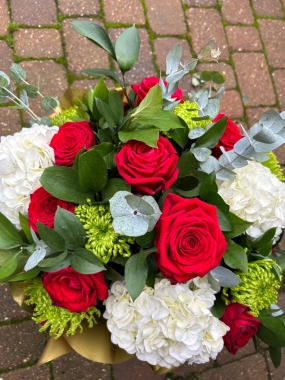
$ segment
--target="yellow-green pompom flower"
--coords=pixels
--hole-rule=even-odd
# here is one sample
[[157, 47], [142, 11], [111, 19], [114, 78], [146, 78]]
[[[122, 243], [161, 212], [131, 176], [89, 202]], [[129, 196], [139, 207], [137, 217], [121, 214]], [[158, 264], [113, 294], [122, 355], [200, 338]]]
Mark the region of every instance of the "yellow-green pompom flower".
[[50, 119], [52, 123], [52, 125], [60, 126], [67, 122], [73, 121], [71, 117], [78, 117], [84, 119], [86, 118], [86, 115], [84, 111], [80, 110], [77, 106], [74, 106], [62, 111], [58, 114], [53, 116], [50, 116]]
[[86, 204], [75, 207], [74, 213], [79, 218], [83, 225], [86, 232], [87, 241], [85, 248], [93, 252], [97, 258], [98, 258], [104, 263], [106, 263], [113, 258], [115, 258], [118, 254], [124, 257], [130, 257], [131, 253], [130, 244], [134, 244], [134, 238], [118, 234], [114, 230], [112, 224], [113, 220], [110, 211], [109, 205], [97, 205]]
[[24, 289], [25, 293], [27, 297], [26, 304], [35, 306], [32, 318], [36, 323], [43, 323], [39, 331], [45, 331], [49, 328], [49, 335], [59, 338], [63, 333], [67, 335], [74, 335], [79, 327], [80, 332], [82, 332], [83, 328], [81, 324], [84, 319], [88, 321], [87, 322], [90, 329], [96, 323], [95, 314], [100, 318], [101, 312], [94, 306], [89, 307], [86, 312], [71, 312], [64, 308], [52, 305], [52, 301], [47, 291], [43, 286], [42, 281], [39, 279]]
[[177, 105], [173, 112], [185, 121], [188, 126], [189, 130], [191, 130], [195, 128], [206, 128], [207, 125], [211, 123], [211, 120], [207, 120], [195, 121], [192, 120], [193, 117], [199, 117], [199, 113], [198, 112], [199, 108], [196, 102], [185, 101], [184, 103], [181, 103]]
[[281, 181], [285, 181], [285, 178], [283, 174], [281, 166], [276, 156], [273, 152], [268, 152], [266, 153], [269, 157], [270, 158], [266, 161], [262, 162], [262, 166], [263, 165], [268, 168], [269, 168], [272, 174], [276, 175], [277, 178]]
[[[239, 271], [235, 272], [241, 281], [240, 285], [230, 288], [224, 288], [222, 297], [225, 301], [226, 304], [238, 302], [239, 303], [247, 306], [251, 309], [250, 313], [257, 317], [259, 314], [259, 310], [266, 309], [271, 305], [277, 303], [278, 289], [280, 288], [281, 276], [280, 274], [280, 280], [277, 280], [272, 270], [274, 264], [276, 265], [275, 261], [268, 259], [263, 259], [248, 263], [248, 274]], [[228, 299], [229, 296], [230, 302]]]

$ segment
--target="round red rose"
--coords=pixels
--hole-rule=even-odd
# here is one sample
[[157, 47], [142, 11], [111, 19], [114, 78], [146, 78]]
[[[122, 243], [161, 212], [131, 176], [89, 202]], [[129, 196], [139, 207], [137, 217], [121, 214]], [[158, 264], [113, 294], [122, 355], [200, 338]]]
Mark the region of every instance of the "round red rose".
[[157, 143], [157, 148], [150, 147], [144, 143], [134, 140], [128, 141], [117, 155], [115, 155], [115, 160], [119, 173], [126, 182], [131, 185], [134, 191], [142, 194], [153, 195], [158, 192], [167, 190], [175, 181], [178, 176], [178, 170], [176, 167], [178, 160], [178, 156], [176, 151], [171, 144], [166, 138], [160, 136]]
[[223, 234], [219, 226], [216, 207], [208, 204], [196, 198], [188, 199], [183, 198], [171, 193], [166, 196], [162, 210], [162, 214], [156, 226], [156, 238], [154, 243], [157, 248], [155, 255], [158, 267], [164, 276], [173, 284], [187, 281], [197, 276], [203, 277], [211, 270], [219, 264], [227, 247], [227, 243]]
[[[159, 79], [158, 77], [150, 76], [152, 77], [147, 77], [142, 80], [139, 84], [134, 84], [131, 86], [134, 91], [137, 95], [138, 101], [138, 106], [145, 97], [151, 88], [158, 84], [159, 83]], [[182, 91], [179, 87], [171, 96], [171, 98], [175, 99], [180, 101], [180, 103], [184, 102], [183, 97], [183, 93]], [[164, 84], [167, 85], [167, 81], [164, 81]]]
[[49, 145], [54, 149], [55, 161], [56, 165], [71, 167], [77, 154], [80, 150], [84, 148], [88, 150], [93, 146], [96, 145], [95, 135], [92, 129], [87, 121], [81, 121], [79, 122], [67, 122], [60, 127], [57, 134], [54, 135]]
[[103, 272], [99, 272], [94, 274], [83, 274], [76, 272], [73, 268], [69, 267], [58, 271], [45, 274], [42, 281], [44, 286], [51, 298], [54, 306], [65, 308], [72, 312], [86, 312], [90, 306], [96, 306], [98, 299], [102, 301], [108, 297], [108, 289], [105, 282]]
[[39, 187], [30, 197], [30, 203], [28, 209], [28, 214], [29, 224], [36, 233], [37, 231], [37, 223], [38, 221], [42, 223], [51, 228], [55, 227], [54, 226], [54, 218], [58, 207], [65, 209], [73, 213], [75, 205], [72, 203], [60, 200], [49, 194], [43, 187]]
[[236, 354], [238, 349], [245, 346], [251, 338], [251, 337], [257, 333], [259, 327], [262, 323], [251, 314], [247, 311], [251, 310], [247, 306], [237, 303], [233, 303], [226, 306], [223, 316], [219, 319], [231, 328], [224, 337], [224, 343], [228, 351], [232, 354]]
[[[238, 141], [243, 137], [240, 133], [239, 127], [228, 117], [227, 118], [227, 122], [225, 131], [218, 143], [212, 150], [212, 155], [217, 158], [221, 157], [222, 151], [221, 153], [220, 147], [223, 146], [226, 151], [232, 150], [234, 146], [234, 144]], [[226, 115], [220, 112], [212, 122], [216, 122]]]

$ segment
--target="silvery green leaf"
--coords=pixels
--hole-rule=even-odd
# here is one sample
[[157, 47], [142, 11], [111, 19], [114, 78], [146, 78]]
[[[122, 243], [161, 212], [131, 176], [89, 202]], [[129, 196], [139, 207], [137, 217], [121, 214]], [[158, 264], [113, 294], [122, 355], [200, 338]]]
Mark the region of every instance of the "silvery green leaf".
[[252, 158], [257, 161], [262, 162], [267, 161], [268, 159], [268, 157], [265, 152], [258, 152], [253, 149], [255, 148], [251, 146], [246, 150], [244, 155]]
[[285, 111], [282, 111], [280, 114], [281, 118], [284, 119], [285, 119]]
[[191, 82], [194, 87], [196, 87], [200, 85], [200, 83], [199, 79], [194, 76], [192, 76]]
[[268, 128], [270, 128], [274, 123], [279, 121], [280, 120], [280, 116], [274, 109], [270, 109], [262, 114], [259, 120], [259, 123], [263, 125]]
[[282, 129], [278, 134], [279, 136], [285, 139], [285, 129]]
[[10, 68], [10, 75], [12, 79], [15, 83], [19, 83], [24, 79], [26, 78], [26, 73], [22, 68], [21, 66], [13, 62]]
[[[200, 109], [203, 110], [207, 104], [209, 100], [208, 95], [208, 90], [206, 89], [202, 89], [197, 93], [198, 99], [198, 101], [197, 102]], [[204, 113], [203, 114], [204, 116]]]
[[167, 76], [166, 77], [166, 81], [169, 83], [174, 83], [180, 80], [186, 73], [183, 69], [181, 69], [175, 72], [173, 72]]
[[128, 194], [130, 195], [126, 195], [125, 198], [128, 204], [132, 209], [145, 215], [152, 215], [154, 212], [154, 210], [152, 206], [140, 197], [136, 196], [132, 194]]
[[192, 90], [189, 94], [188, 92], [189, 101], [192, 102], [196, 102], [198, 98], [197, 93], [193, 91]]
[[259, 142], [269, 144], [274, 143], [277, 141], [278, 137], [269, 129], [265, 127], [263, 127], [257, 134], [252, 137], [255, 140]]
[[59, 107], [59, 101], [55, 98], [46, 96], [42, 98], [41, 103], [41, 107], [45, 110], [47, 111], [55, 109], [58, 105]]
[[219, 266], [210, 271], [211, 275], [219, 282], [220, 286], [225, 287], [233, 287], [238, 285], [241, 281], [233, 272], [228, 269], [221, 266]]
[[251, 137], [258, 133], [261, 129], [262, 128], [261, 124], [257, 123], [253, 125], [248, 131], [244, 130], [244, 135], [246, 135], [246, 133]]
[[285, 124], [285, 119], [284, 121], [281, 117], [280, 120], [274, 123], [270, 129], [273, 133], [277, 133], [283, 130], [284, 130]]
[[191, 58], [185, 62], [182, 66], [184, 70], [185, 71], [189, 71], [187, 72], [194, 70], [197, 65], [198, 61], [196, 58]]
[[163, 79], [160, 75], [159, 84], [160, 88], [161, 88], [163, 96], [166, 92], [166, 87], [164, 83]]
[[[236, 173], [235, 172], [231, 170], [226, 167], [221, 167], [216, 173], [216, 178], [222, 180], [227, 181], [231, 181], [235, 179], [236, 175]], [[244, 167], [246, 164], [245, 162], [245, 164]]]
[[200, 162], [203, 162], [207, 160], [211, 154], [211, 150], [207, 148], [203, 147], [201, 148], [195, 148], [191, 150], [196, 159]]
[[212, 99], [210, 99], [208, 103], [204, 109], [203, 110], [204, 115], [208, 115], [212, 120], [216, 117], [219, 111], [219, 100], [214, 98]]
[[32, 228], [30, 228], [30, 231], [34, 242], [38, 245], [40, 244], [40, 240], [38, 238], [36, 234]]
[[214, 39], [216, 38], [212, 38], [206, 45], [206, 46], [202, 48], [198, 54], [198, 59], [200, 59], [206, 57], [211, 51], [214, 45], [216, 40]]
[[211, 287], [214, 291], [219, 292], [221, 289], [221, 285], [220, 287], [219, 281], [217, 281], [212, 275], [210, 271], [207, 275], [208, 281], [211, 286]]
[[219, 89], [213, 98], [218, 99], [219, 103], [220, 102], [223, 95], [225, 91], [225, 87], [223, 86], [219, 88]]
[[46, 249], [42, 248], [37, 248], [35, 252], [30, 256], [25, 265], [24, 270], [27, 271], [37, 266], [39, 262], [45, 258], [46, 254]]
[[253, 147], [256, 152], [260, 152], [262, 153], [274, 150], [275, 149], [282, 145], [285, 141], [285, 139], [282, 137], [278, 135], [276, 135], [277, 139], [274, 143], [268, 144], [259, 142], [255, 143]]
[[243, 154], [250, 146], [250, 144], [247, 138], [245, 137], [235, 143], [234, 148], [235, 149], [233, 149], [235, 153]]
[[195, 128], [191, 130], [190, 131], [188, 135], [189, 139], [196, 139], [203, 135], [206, 131], [204, 128]]
[[7, 87], [10, 83], [10, 78], [2, 71], [0, 71], [0, 87]]
[[171, 111], [175, 109], [176, 107], [180, 102], [180, 100], [174, 101], [175, 102], [170, 102], [164, 99], [163, 101], [163, 105], [162, 109], [164, 110], [168, 110]]
[[40, 124], [43, 125], [52, 126], [52, 123], [49, 117], [45, 116], [40, 119]]
[[178, 70], [179, 64], [181, 58], [182, 50], [180, 42], [171, 49], [167, 55], [166, 60], [166, 75], [173, 73], [171, 72], [175, 72]]
[[25, 90], [22, 90], [20, 96], [20, 100], [28, 107], [29, 107], [29, 103], [27, 93]]
[[178, 82], [174, 82], [176, 83], [169, 83], [163, 96], [163, 98], [169, 100], [171, 102], [175, 101], [175, 99], [170, 97], [172, 96], [171, 95], [177, 90], [178, 86]]
[[212, 156], [210, 156], [205, 162], [201, 162], [200, 165], [201, 170], [209, 174], [214, 171], [217, 172], [215, 171], [219, 170], [220, 166], [216, 158]]
[[[233, 161], [236, 160], [237, 160], [237, 154], [232, 150], [233, 151], [228, 151], [224, 152], [224, 149], [221, 149], [221, 150], [223, 154], [220, 156], [218, 161], [221, 166], [224, 166], [230, 169], [232, 169]], [[222, 146], [221, 148], [223, 148]]]
[[283, 314], [283, 312], [281, 308], [277, 305], [276, 304], [272, 304], [270, 307], [270, 309], [275, 310], [277, 311], [275, 312], [273, 312], [272, 315], [274, 317], [276, 317]]

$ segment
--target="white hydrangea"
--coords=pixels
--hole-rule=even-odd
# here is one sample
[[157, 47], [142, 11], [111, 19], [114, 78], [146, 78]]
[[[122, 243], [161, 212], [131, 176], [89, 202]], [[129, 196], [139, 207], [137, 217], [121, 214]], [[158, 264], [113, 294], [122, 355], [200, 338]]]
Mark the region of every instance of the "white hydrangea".
[[250, 237], [257, 238], [263, 234], [269, 229], [274, 227], [278, 227], [276, 236], [280, 235], [281, 229], [285, 227], [285, 184], [278, 179], [269, 169], [258, 162], [249, 161], [247, 166], [233, 170], [237, 173], [235, 180], [231, 181], [218, 182], [219, 193], [224, 200], [230, 207], [230, 211], [242, 219], [254, 224], [246, 231]]
[[223, 348], [223, 337], [229, 329], [225, 324], [211, 314], [210, 308], [214, 305], [215, 298], [214, 293], [206, 277], [202, 278], [197, 277], [186, 283], [171, 285], [168, 279], [157, 280], [154, 289], [146, 286], [138, 298], [134, 302], [128, 293], [124, 282], [115, 282], [110, 289], [108, 298], [105, 302], [106, 310], [103, 316], [107, 319], [107, 326], [111, 334], [111, 341], [131, 354], [135, 354], [140, 360], [145, 361], [152, 365], [159, 365], [166, 368], [180, 365], [188, 361], [189, 364], [209, 362], [210, 358], [215, 359], [217, 355]]
[[30, 199], [30, 194], [34, 192], [40, 186], [39, 179], [42, 173], [45, 168], [53, 165], [54, 161], [54, 151], [49, 145], [52, 138], [58, 131], [58, 127], [48, 127], [43, 125], [33, 124], [32, 128], [25, 128], [13, 135], [6, 136], [2, 136], [0, 142], [0, 211], [18, 228], [20, 227], [18, 214], [20, 212], [26, 215]]

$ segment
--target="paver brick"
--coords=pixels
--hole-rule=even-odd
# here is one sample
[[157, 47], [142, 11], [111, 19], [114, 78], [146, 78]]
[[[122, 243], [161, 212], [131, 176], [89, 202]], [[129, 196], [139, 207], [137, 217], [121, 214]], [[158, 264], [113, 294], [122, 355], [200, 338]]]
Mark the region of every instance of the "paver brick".
[[186, 12], [188, 22], [190, 29], [190, 36], [192, 40], [193, 47], [196, 53], [197, 53], [208, 43], [211, 38], [215, 37], [216, 41], [215, 48], [220, 48], [221, 54], [219, 57], [220, 60], [228, 59], [229, 55], [227, 43], [221, 19], [219, 12], [214, 9], [200, 8], [189, 8]]
[[217, 0], [182, 0], [185, 5], [188, 6], [216, 6], [217, 4]]
[[[225, 77], [225, 83], [222, 85], [227, 89], [232, 89], [236, 87], [236, 81], [233, 69], [230, 65], [223, 62], [218, 62], [220, 63], [207, 63], [199, 64], [198, 67], [198, 72], [207, 71], [217, 71], [224, 75]], [[218, 87], [220, 86], [216, 85], [214, 85]]]
[[243, 24], [251, 24], [254, 22], [254, 18], [250, 5], [250, 1], [248, 0], [239, 0], [238, 2], [235, 0], [223, 0], [222, 5], [222, 10], [223, 18], [228, 22], [232, 24], [242, 23]]
[[278, 17], [282, 18], [284, 14], [283, 13], [282, 4], [281, 6], [280, 0], [261, 0], [263, 1], [257, 0], [252, 0], [254, 10], [257, 16]]
[[48, 365], [43, 365], [40, 367], [36, 367], [34, 366], [25, 368], [10, 372], [11, 373], [2, 374], [0, 378], [2, 380], [49, 380], [52, 378], [51, 375]]
[[262, 37], [264, 42], [269, 64], [275, 68], [281, 68], [285, 67], [285, 55], [284, 57], [285, 43], [284, 37], [285, 31], [285, 22], [281, 20], [259, 20], [259, 24]]
[[[19, 114], [16, 110], [6, 107], [0, 107], [0, 135], [3, 136], [7, 135], [11, 135], [21, 130], [21, 126]], [[2, 309], [1, 312], [3, 313]]]
[[210, 360], [210, 361], [204, 364], [195, 364], [189, 365], [186, 361], [186, 363], [178, 367], [174, 370], [171, 373], [176, 377], [183, 377], [189, 378], [187, 377], [191, 375], [189, 374], [197, 373], [201, 373], [214, 367], [215, 365], [215, 361], [211, 359]]
[[166, 0], [156, 0], [154, 3], [153, 0], [145, 0], [146, 5], [147, 9], [147, 15], [151, 29], [158, 34], [170, 34], [169, 25], [171, 25], [171, 34], [173, 35], [186, 34], [187, 31], [184, 19], [184, 15], [180, 1]]
[[10, 20], [9, 13], [7, 5], [6, 0], [0, 0], [0, 36], [7, 34], [7, 28]]
[[57, 24], [57, 15], [56, 4], [54, 0], [36, 0], [38, 1], [30, 0], [26, 0], [23, 7], [23, 0], [11, 0], [12, 20], [19, 24], [31, 26], [39, 26]]
[[106, 364], [97, 363], [87, 359], [76, 353], [70, 353], [52, 361], [53, 366], [53, 370], [54, 380], [77, 380], [81, 379], [100, 380], [111, 380], [110, 365]]
[[[81, 35], [72, 27], [71, 23], [71, 19], [65, 19], [62, 24], [63, 26], [63, 31], [64, 39], [66, 46], [66, 54], [68, 62], [68, 68], [70, 72], [74, 75], [84, 75], [81, 70], [89, 68], [109, 68], [108, 55], [105, 51]], [[95, 19], [89, 19], [81, 18], [77, 20], [86, 20], [95, 22], [102, 26], [102, 24], [99, 20]], [[73, 22], [76, 19], [72, 19]]]
[[254, 380], [252, 379], [261, 380], [268, 380], [268, 373], [266, 365], [265, 359], [261, 354], [256, 354], [223, 366], [219, 368], [212, 369], [201, 374], [199, 380], [222, 380], [222, 379], [226, 380], [230, 379], [239, 380]]
[[4, 40], [0, 40], [0, 55], [1, 59], [0, 64], [0, 70], [5, 72], [5, 73], [9, 74], [9, 70], [11, 65], [13, 61], [12, 56], [12, 51], [8, 46]]
[[105, 18], [107, 22], [114, 23], [145, 24], [145, 20], [143, 8], [140, 0], [122, 0], [114, 2], [109, 0], [104, 0], [104, 8]]
[[273, 107], [258, 107], [256, 108], [247, 108], [246, 113], [248, 119], [249, 127], [253, 126], [254, 124], [258, 122], [262, 114], [271, 108]]
[[285, 366], [285, 362], [284, 357], [282, 357], [281, 364], [277, 369], [274, 366], [270, 358], [269, 352], [266, 352], [266, 355], [270, 373], [270, 379], [273, 380], [284, 380]]
[[276, 90], [279, 102], [281, 108], [281, 112], [285, 110], [285, 71], [284, 69], [282, 70], [275, 70], [272, 75]]
[[116, 380], [136, 379], [147, 380], [163, 380], [165, 377], [165, 375], [156, 376], [153, 372], [150, 366], [146, 362], [140, 361], [134, 358], [120, 364], [113, 365], [113, 375]]
[[232, 50], [241, 51], [255, 51], [262, 50], [262, 44], [259, 36], [258, 29], [254, 27], [246, 26], [241, 27], [239, 26], [231, 26], [226, 26], [226, 33], [228, 38], [229, 44]]
[[234, 90], [228, 90], [223, 94], [220, 105], [220, 112], [225, 114], [232, 119], [241, 118], [244, 116], [244, 112], [242, 103], [240, 95], [238, 91]]
[[0, 369], [10, 369], [24, 364], [33, 362], [37, 360], [44, 348], [46, 336], [45, 334], [38, 331], [39, 327], [32, 321], [28, 321], [17, 324], [4, 326], [0, 327]]
[[[18, 319], [30, 316], [30, 314], [21, 308], [14, 300], [12, 296], [8, 285], [4, 285], [0, 287], [0, 297], [1, 301], [0, 316], [0, 322], [9, 321], [9, 320]], [[17, 117], [18, 114], [17, 111], [11, 109], [10, 111], [14, 113]], [[1, 111], [2, 109], [0, 107], [0, 119], [2, 122]], [[11, 120], [11, 125], [13, 122], [13, 117]], [[18, 129], [19, 131], [20, 129], [20, 124]], [[16, 132], [16, 130], [12, 132], [12, 133]], [[0, 121], [0, 125], [1, 127], [1, 123]], [[3, 136], [2, 132], [1, 133]]]
[[247, 96], [247, 101], [246, 105], [249, 106], [274, 105], [276, 102], [275, 95], [269, 72], [266, 63], [265, 56], [261, 53], [234, 53], [233, 56], [238, 82], [243, 96]]
[[54, 29], [20, 29], [14, 33], [15, 41], [15, 50], [17, 55], [22, 57], [45, 58], [57, 58], [63, 55], [61, 40], [61, 36], [59, 31]]
[[99, 0], [58, 0], [59, 8], [60, 12], [65, 15], [69, 16], [74, 15], [82, 15], [80, 16], [89, 15], [98, 15], [100, 11], [100, 5]]
[[229, 353], [227, 349], [225, 347], [218, 355], [216, 360], [219, 365], [223, 365], [237, 360], [255, 353], [255, 348], [252, 339], [251, 339], [246, 346], [239, 349], [235, 355]]

